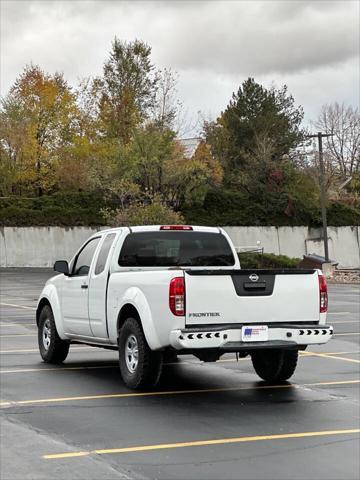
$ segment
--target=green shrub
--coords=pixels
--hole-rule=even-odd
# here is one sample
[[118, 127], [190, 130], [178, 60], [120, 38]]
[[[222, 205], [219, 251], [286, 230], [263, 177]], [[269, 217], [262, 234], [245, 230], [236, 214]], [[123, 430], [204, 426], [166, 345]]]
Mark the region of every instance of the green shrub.
[[53, 207], [41, 210], [37, 210], [15, 207], [8, 207], [0, 211], [0, 225], [5, 226], [91, 226], [104, 225], [105, 223], [103, 217], [99, 212], [95, 212], [89, 209], [72, 209], [66, 210], [59, 207]]
[[197, 224], [216, 225], [239, 226], [275, 225], [279, 226], [286, 225], [304, 225], [313, 224], [313, 209], [306, 210], [300, 202], [295, 202], [293, 215], [290, 217], [286, 213], [289, 200], [288, 195], [284, 193], [272, 192], [268, 194], [266, 203], [261, 203], [255, 194], [249, 195], [232, 190], [226, 190], [214, 189], [209, 191], [205, 197], [203, 208], [184, 208], [183, 213], [188, 223]]
[[327, 212], [327, 216], [328, 224], [332, 226], [360, 225], [360, 209], [340, 202], [332, 202], [328, 207]]
[[[316, 206], [313, 199], [309, 201], [305, 198], [290, 198], [284, 193], [269, 192], [266, 203], [260, 203], [255, 194], [249, 195], [237, 191], [221, 189], [212, 189], [207, 192], [203, 207], [196, 207], [184, 206], [182, 210], [187, 224], [241, 226], [310, 226], [317, 227], [321, 226], [321, 216], [320, 205]], [[360, 209], [340, 202], [329, 202], [327, 211], [328, 215], [328, 225], [336, 226], [360, 225]], [[291, 209], [291, 214], [287, 215]]]
[[244, 252], [244, 253], [238, 253], [241, 266], [244, 269], [258, 269], [287, 268], [296, 269], [301, 259], [295, 258], [291, 258], [284, 255], [278, 255], [267, 253], [262, 254], [260, 253], [256, 253]]
[[[186, 219], [176, 221], [195, 225], [260, 226], [288, 226], [301, 225], [319, 227], [321, 223], [320, 207], [315, 209], [314, 202], [296, 199], [291, 200], [292, 204], [292, 217], [285, 213], [289, 200], [286, 195], [273, 192], [269, 193], [266, 205], [260, 203], [255, 194], [251, 196], [242, 192], [231, 190], [212, 188], [206, 194], [203, 206], [195, 206], [183, 205], [180, 215]], [[106, 220], [103, 215], [103, 211], [115, 211], [119, 206], [114, 200], [110, 200], [98, 194], [85, 192], [67, 193], [63, 192], [47, 196], [29, 198], [14, 196], [0, 198], [0, 225], [7, 226], [38, 226], [47, 225], [51, 226], [100, 225], [106, 224]], [[327, 211], [328, 215], [328, 225], [335, 226], [360, 225], [360, 208], [337, 201], [329, 203]], [[151, 210], [139, 212], [140, 216], [132, 217], [134, 221], [147, 223], [151, 222], [155, 214]], [[159, 218], [158, 211], [155, 218]], [[126, 221], [125, 216], [121, 222]]]
[[184, 219], [180, 213], [176, 212], [165, 204], [160, 199], [156, 199], [150, 204], [144, 204], [136, 203], [132, 204], [126, 208], [115, 210], [117, 211], [107, 211], [104, 215], [108, 224], [112, 226], [141, 225], [184, 224]]
[[12, 197], [0, 198], [0, 225], [7, 226], [85, 226], [104, 225], [105, 221], [100, 210], [107, 205], [105, 201], [97, 195], [84, 193], [72, 194], [61, 193], [50, 196], [34, 197], [35, 198]]

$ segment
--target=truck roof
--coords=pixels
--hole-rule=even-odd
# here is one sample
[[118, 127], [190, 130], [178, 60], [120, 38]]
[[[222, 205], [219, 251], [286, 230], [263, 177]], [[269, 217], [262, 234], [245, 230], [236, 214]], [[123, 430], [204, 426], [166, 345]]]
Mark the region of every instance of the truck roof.
[[[125, 228], [129, 229], [132, 232], [140, 232], [155, 231], [159, 231], [165, 225], [148, 225], [144, 226], [138, 226], [118, 227], [109, 229], [101, 230], [101, 233], [117, 232]], [[221, 231], [220, 227], [197, 226], [191, 226], [192, 230], [193, 231], [213, 233], [220, 233]], [[184, 225], [184, 227], [189, 227], [189, 225]], [[166, 231], [171, 231], [171, 227], [169, 230], [163, 230]], [[168, 228], [172, 226], [166, 225]], [[95, 235], [99, 233], [97, 232]]]

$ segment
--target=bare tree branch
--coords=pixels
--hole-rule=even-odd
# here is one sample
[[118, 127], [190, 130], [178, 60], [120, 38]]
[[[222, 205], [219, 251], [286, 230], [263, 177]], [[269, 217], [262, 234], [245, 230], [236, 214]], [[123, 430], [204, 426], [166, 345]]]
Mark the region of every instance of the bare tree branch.
[[328, 138], [325, 144], [326, 152], [331, 162], [333, 162], [335, 168], [342, 177], [347, 178], [359, 171], [360, 163], [360, 117], [359, 110], [351, 106], [347, 106], [343, 103], [341, 104], [336, 103], [323, 106], [315, 126], [325, 133], [330, 133], [334, 135]]

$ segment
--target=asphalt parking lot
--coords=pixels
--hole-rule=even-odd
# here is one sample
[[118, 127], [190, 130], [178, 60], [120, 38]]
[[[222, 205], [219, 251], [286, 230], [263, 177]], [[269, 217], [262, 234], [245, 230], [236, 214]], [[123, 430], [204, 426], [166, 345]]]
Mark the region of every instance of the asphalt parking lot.
[[76, 345], [72, 346], [66, 362], [61, 366], [53, 366], [42, 363], [38, 352], [34, 314], [37, 296], [52, 271], [36, 269], [0, 269], [0, 360], [1, 414], [0, 479], [84, 479], [147, 478], [170, 479], [358, 479], [360, 470], [360, 407], [360, 347], [360, 285], [330, 285], [329, 323], [334, 324], [335, 336], [327, 345], [311, 348], [302, 354], [297, 371], [289, 383], [271, 387], [258, 380], [248, 359], [236, 360], [234, 355], [225, 355], [216, 363], [202, 363], [192, 357], [182, 357], [179, 362], [165, 365], [160, 384], [153, 392], [134, 393], [124, 387], [119, 376], [116, 352]]

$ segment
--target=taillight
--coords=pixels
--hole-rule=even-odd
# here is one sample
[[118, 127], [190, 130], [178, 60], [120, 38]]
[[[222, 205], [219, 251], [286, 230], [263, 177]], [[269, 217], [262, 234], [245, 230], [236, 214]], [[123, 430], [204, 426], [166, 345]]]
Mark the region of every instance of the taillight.
[[172, 313], [177, 316], [185, 316], [185, 284], [184, 277], [175, 277], [170, 281], [169, 294], [169, 306]]
[[325, 276], [320, 274], [319, 277], [319, 283], [320, 303], [320, 313], [324, 313], [327, 312], [328, 306], [328, 292], [326, 278]]
[[175, 231], [182, 230], [189, 231], [193, 230], [193, 228], [192, 226], [184, 225], [162, 225], [164, 226], [160, 226], [160, 230], [168, 230], [166, 231], [177, 230]]

